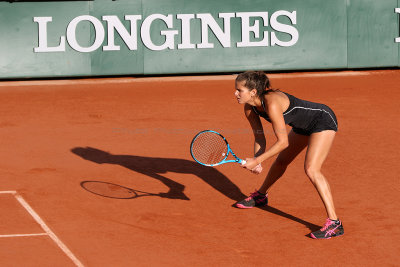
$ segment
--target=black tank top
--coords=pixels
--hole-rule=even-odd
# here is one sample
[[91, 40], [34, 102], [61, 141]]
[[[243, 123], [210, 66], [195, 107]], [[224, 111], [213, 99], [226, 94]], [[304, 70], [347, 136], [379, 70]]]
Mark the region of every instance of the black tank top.
[[[336, 124], [333, 111], [327, 106], [323, 104], [302, 100], [291, 95], [285, 92], [282, 92], [289, 98], [290, 104], [287, 110], [283, 114], [284, 119], [286, 124], [294, 128], [305, 130], [308, 130], [313, 127], [317, 119], [322, 116], [323, 112], [329, 114], [332, 119]], [[271, 122], [270, 118], [266, 112], [264, 100], [262, 98], [261, 101], [264, 111], [259, 113], [255, 106], [252, 106], [254, 112], [268, 121]]]

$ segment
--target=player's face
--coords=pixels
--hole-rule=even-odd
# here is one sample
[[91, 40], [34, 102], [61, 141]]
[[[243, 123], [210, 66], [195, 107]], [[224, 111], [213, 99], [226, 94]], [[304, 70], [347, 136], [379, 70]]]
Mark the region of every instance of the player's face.
[[238, 103], [243, 104], [248, 103], [252, 98], [251, 92], [248, 88], [244, 86], [245, 82], [246, 81], [238, 81], [240, 82], [236, 82], [236, 88], [235, 95], [237, 99]]

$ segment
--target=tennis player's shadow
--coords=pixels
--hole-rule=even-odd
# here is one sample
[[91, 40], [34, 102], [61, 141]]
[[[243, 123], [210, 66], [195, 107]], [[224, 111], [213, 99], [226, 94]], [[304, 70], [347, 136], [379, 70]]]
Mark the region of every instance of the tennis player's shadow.
[[[70, 150], [71, 152], [87, 160], [100, 164], [113, 164], [122, 166], [131, 170], [148, 176], [158, 180], [169, 188], [169, 192], [154, 194], [158, 196], [171, 199], [189, 200], [184, 191], [185, 186], [160, 174], [169, 172], [189, 174], [194, 174], [222, 194], [231, 199], [237, 202], [247, 197], [237, 186], [224, 175], [214, 168], [206, 167], [191, 161], [183, 159], [161, 158], [127, 155], [115, 155], [95, 148], [87, 147], [77, 147]], [[314, 231], [321, 227], [303, 220], [273, 207], [268, 206], [260, 208], [264, 210], [302, 224]]]
[[185, 186], [160, 174], [169, 172], [190, 174], [191, 173], [202, 179], [202, 180], [227, 197], [233, 200], [237, 201], [246, 197], [235, 184], [234, 184], [225, 176], [216, 169], [202, 166], [192, 161], [182, 159], [164, 158], [159, 158], [139, 156], [129, 155], [114, 155], [98, 149], [89, 147], [77, 147], [70, 150], [75, 154], [87, 160], [100, 164], [113, 164], [122, 166], [131, 170], [148, 176], [158, 180], [168, 187], [169, 191], [165, 193], [159, 193], [158, 196], [166, 198], [174, 199], [189, 200], [184, 191]]

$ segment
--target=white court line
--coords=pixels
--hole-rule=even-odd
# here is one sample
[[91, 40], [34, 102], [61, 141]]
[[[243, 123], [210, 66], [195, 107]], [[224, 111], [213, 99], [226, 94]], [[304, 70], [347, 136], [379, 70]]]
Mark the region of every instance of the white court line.
[[0, 191], [0, 194], [16, 194], [16, 191]]
[[38, 233], [36, 234], [16, 234], [4, 235], [0, 235], [0, 238], [15, 237], [25, 237], [36, 236], [40, 236], [49, 235], [46, 233]]
[[0, 191], [0, 194], [12, 194], [17, 200], [27, 211], [35, 220], [42, 228], [46, 233], [58, 246], [75, 264], [77, 266], [82, 267], [84, 266], [67, 247], [54, 233], [45, 223], [40, 217], [24, 199], [15, 191]]

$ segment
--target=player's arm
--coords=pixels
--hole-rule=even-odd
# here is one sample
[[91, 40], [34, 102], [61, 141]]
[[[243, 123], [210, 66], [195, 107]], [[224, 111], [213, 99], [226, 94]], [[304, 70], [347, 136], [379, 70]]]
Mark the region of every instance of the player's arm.
[[277, 139], [275, 143], [266, 151], [261, 155], [256, 158], [257, 163], [260, 163], [269, 158], [270, 158], [284, 150], [289, 145], [288, 140], [288, 135], [283, 115], [283, 110], [282, 106], [276, 98], [277, 96], [272, 95], [267, 97], [266, 96], [266, 100], [268, 109], [268, 114], [271, 121], [272, 127], [275, 135]]
[[254, 111], [250, 105], [246, 104], [245, 103], [244, 108], [245, 115], [251, 126], [254, 137], [254, 157], [260, 156], [261, 155], [265, 152], [266, 146], [266, 141], [264, 133], [262, 124], [259, 117]]

